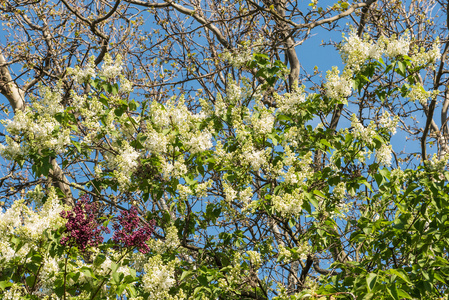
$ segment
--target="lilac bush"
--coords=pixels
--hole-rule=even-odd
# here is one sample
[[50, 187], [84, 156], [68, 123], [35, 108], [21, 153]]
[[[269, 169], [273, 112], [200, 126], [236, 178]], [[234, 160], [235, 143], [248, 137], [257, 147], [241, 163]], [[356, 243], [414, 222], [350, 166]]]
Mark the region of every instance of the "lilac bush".
[[61, 244], [65, 246], [78, 246], [81, 251], [83, 251], [89, 246], [94, 247], [103, 242], [104, 239], [102, 235], [103, 232], [110, 233], [109, 229], [98, 222], [96, 214], [99, 205], [89, 203], [88, 195], [83, 195], [77, 202], [74, 208], [70, 211], [62, 211], [60, 216], [68, 220], [65, 226], [67, 235], [61, 239]]
[[119, 218], [118, 216], [119, 223], [114, 223], [113, 228], [115, 231], [112, 240], [119, 245], [123, 246], [127, 248], [131, 248], [135, 247], [142, 253], [148, 253], [150, 249], [149, 248], [146, 242], [147, 242], [153, 233], [155, 223], [153, 219], [151, 222], [140, 225], [140, 221], [138, 215], [137, 210], [134, 206], [128, 211], [121, 211]]

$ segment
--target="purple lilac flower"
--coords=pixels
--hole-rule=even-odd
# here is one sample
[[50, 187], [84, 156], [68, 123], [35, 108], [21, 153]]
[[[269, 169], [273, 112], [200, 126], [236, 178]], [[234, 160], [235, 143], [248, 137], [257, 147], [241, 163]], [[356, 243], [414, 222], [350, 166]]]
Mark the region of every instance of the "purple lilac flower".
[[97, 220], [96, 213], [98, 209], [98, 205], [92, 204], [89, 203], [87, 195], [83, 195], [77, 202], [74, 208], [70, 211], [61, 211], [61, 217], [67, 219], [66, 228], [67, 236], [61, 239], [61, 244], [65, 246], [78, 246], [81, 251], [83, 251], [89, 246], [96, 246], [104, 241], [101, 235], [103, 231], [109, 233], [109, 229], [98, 223]]
[[150, 249], [146, 243], [146, 242], [151, 236], [154, 230], [155, 223], [153, 219], [150, 223], [141, 225], [139, 219], [136, 208], [132, 207], [129, 211], [121, 211], [119, 218], [118, 216], [119, 223], [114, 224], [113, 227], [115, 231], [112, 240], [116, 243], [125, 247], [135, 247], [142, 253], [148, 253]]

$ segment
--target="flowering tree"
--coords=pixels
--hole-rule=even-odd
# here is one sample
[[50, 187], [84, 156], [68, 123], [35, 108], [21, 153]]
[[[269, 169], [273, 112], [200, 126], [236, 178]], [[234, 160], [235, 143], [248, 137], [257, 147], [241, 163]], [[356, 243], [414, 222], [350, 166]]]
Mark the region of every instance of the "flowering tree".
[[[12, 165], [7, 179], [22, 170], [23, 178], [11, 177], [10, 184], [25, 193], [5, 207], [0, 217], [0, 292], [3, 298], [54, 299], [339, 299], [436, 299], [445, 296], [448, 275], [446, 210], [448, 198], [445, 139], [432, 117], [444, 78], [444, 64], [447, 47], [446, 40], [416, 40], [414, 25], [401, 34], [388, 36], [392, 23], [370, 27], [383, 3], [341, 3], [325, 11], [313, 0], [303, 25], [294, 22], [296, 8], [289, 8], [290, 3], [239, 2], [222, 12], [220, 22], [198, 4], [193, 11], [175, 2], [154, 3], [128, 2], [152, 9], [155, 18], [167, 32], [176, 29], [173, 10], [191, 17], [215, 37], [208, 40], [213, 59], [202, 66], [197, 55], [191, 52], [171, 68], [171, 80], [178, 80], [175, 70], [184, 70], [178, 86], [183, 87], [193, 73], [203, 89], [195, 92], [160, 90], [158, 96], [151, 92], [159, 83], [145, 83], [123, 74], [130, 51], [111, 57], [104, 20], [125, 20], [131, 10], [116, 2], [108, 13], [99, 8], [97, 19], [84, 16], [90, 12], [64, 0], [61, 5], [46, 3], [54, 8], [54, 23], [65, 9], [89, 26], [70, 25], [88, 30], [101, 41], [99, 54], [74, 67], [65, 63], [58, 74], [57, 68], [36, 77], [36, 82], [52, 79], [48, 86], [41, 84], [24, 106], [25, 89], [13, 82], [4, 63], [3, 88], [16, 114], [5, 121], [6, 135], [0, 154]], [[299, 63], [294, 47], [298, 32], [308, 35], [311, 28], [341, 19], [362, 7], [359, 26], [350, 30], [339, 46], [343, 67], [333, 67], [322, 82], [315, 82], [312, 75], [299, 76]], [[266, 46], [263, 37], [234, 46], [223, 34], [229, 15], [239, 8], [236, 20], [246, 22], [255, 16], [268, 18], [259, 25], [274, 23], [283, 43]], [[414, 110], [405, 108], [404, 101], [425, 111], [427, 119], [421, 135], [423, 162], [412, 161], [407, 153], [400, 157], [391, 138], [398, 130], [414, 136], [413, 127], [405, 118]], [[46, 24], [39, 28], [16, 10], [20, 7], [5, 4], [3, 17], [25, 21], [16, 26], [32, 26], [56, 37]], [[432, 159], [426, 155], [427, 139], [431, 131], [440, 149]], [[182, 50], [193, 45], [173, 33]], [[288, 66], [276, 58], [281, 44]], [[402, 15], [400, 5], [389, 10], [392, 16]], [[426, 75], [439, 79], [429, 89]], [[194, 72], [211, 68], [216, 76]], [[422, 14], [419, 0], [412, 2]], [[420, 14], [416, 16], [417, 27], [423, 19]], [[46, 17], [36, 13], [35, 19]]]

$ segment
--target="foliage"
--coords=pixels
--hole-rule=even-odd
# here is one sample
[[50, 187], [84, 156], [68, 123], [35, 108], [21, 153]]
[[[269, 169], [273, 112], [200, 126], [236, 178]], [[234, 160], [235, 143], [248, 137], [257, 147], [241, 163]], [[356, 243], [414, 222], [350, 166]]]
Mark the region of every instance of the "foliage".
[[[431, 299], [447, 298], [448, 258], [448, 180], [444, 111], [440, 133], [433, 117], [437, 99], [441, 98], [447, 40], [433, 40], [418, 40], [414, 24], [402, 33], [392, 24], [402, 9], [399, 3], [384, 11], [392, 14], [383, 27], [374, 24], [382, 2], [349, 3], [341, 1], [327, 9], [312, 0], [305, 15], [297, 12], [296, 4], [284, 2], [245, 2], [192, 4], [192, 10], [176, 2], [146, 3], [133, 1], [111, 4], [109, 14], [101, 1], [95, 9], [63, 0], [60, 4], [43, 2], [42, 7], [53, 6], [46, 18], [34, 3], [1, 4], [2, 19], [14, 22], [18, 32], [26, 27], [41, 33], [51, 53], [45, 59], [12, 51], [10, 57], [37, 71], [35, 79], [21, 87], [7, 78], [10, 73], [0, 54], [0, 90], [10, 102], [15, 114], [4, 121], [6, 134], [0, 153], [11, 166], [7, 179], [10, 199], [0, 214], [0, 295], [6, 299]], [[359, 27], [350, 29], [338, 46], [344, 66], [332, 67], [321, 81], [313, 77], [319, 73], [300, 75], [294, 39], [301, 37], [305, 41], [313, 27], [333, 22], [355, 12], [352, 17], [360, 15]], [[143, 20], [131, 11], [138, 6], [145, 6], [163, 32], [139, 39], [135, 31]], [[90, 58], [65, 49], [59, 35], [67, 29], [74, 35], [74, 49], [92, 48], [75, 43], [79, 35], [97, 41]], [[393, 135], [421, 136], [421, 160], [398, 152]], [[414, 112], [413, 105], [426, 113], [426, 125], [417, 134], [407, 118]], [[194, 50], [206, 40], [212, 57], [202, 60]], [[432, 159], [427, 153], [427, 138], [438, 142], [438, 150]], [[40, 12], [31, 15], [38, 25], [33, 25], [27, 13], [18, 9], [23, 5]], [[237, 41], [239, 26], [258, 29], [240, 33], [247, 41]], [[202, 25], [190, 32], [184, 27], [191, 19]], [[419, 29], [426, 19], [417, 12], [413, 19]], [[191, 79], [197, 82], [193, 92], [184, 88]], [[195, 31], [206, 33], [196, 41], [189, 39]], [[137, 67], [153, 55], [154, 61], [146, 67]], [[424, 9], [420, 1], [412, 1], [417, 10]], [[126, 19], [126, 33], [117, 30]], [[140, 51], [130, 47], [129, 41], [135, 41]], [[433, 85], [425, 80], [433, 73]], [[286, 56], [281, 62], [279, 51]], [[126, 68], [133, 68], [133, 77]]]
[[[327, 76], [326, 95], [306, 94], [305, 87], [297, 87], [290, 93], [272, 95], [279, 104], [278, 109], [266, 108], [261, 101], [264, 92], [285, 74], [282, 62], [269, 63], [268, 57], [257, 53], [247, 63], [250, 68], [257, 66], [269, 85], [262, 85], [254, 91], [248, 86], [230, 85], [225, 99], [218, 99], [213, 103], [203, 101], [200, 113], [191, 113], [184, 105], [182, 97], [164, 105], [143, 102], [140, 109], [134, 100], [128, 101], [120, 97], [120, 86], [113, 80], [119, 73], [107, 77], [74, 70], [79, 84], [88, 84], [93, 90], [85, 97], [73, 94], [72, 104], [64, 110], [50, 99], [59, 99], [56, 91], [47, 91], [43, 101], [36, 101], [23, 113], [17, 115], [5, 128], [17, 137], [2, 150], [5, 156], [20, 161], [57, 153], [67, 162], [90, 157], [98, 147], [104, 160], [97, 164], [94, 177], [88, 185], [97, 190], [107, 187], [113, 190], [141, 195], [145, 199], [163, 199], [167, 208], [147, 215], [163, 227], [172, 226], [172, 245], [164, 245], [161, 238], [146, 244], [152, 230], [149, 224], [133, 232], [139, 224], [136, 207], [122, 212], [111, 241], [101, 244], [95, 209], [84, 197], [71, 211], [61, 211], [61, 217], [68, 220], [55, 222], [58, 226], [48, 226], [43, 235], [30, 242], [23, 233], [24, 229], [13, 217], [3, 218], [4, 250], [12, 254], [3, 257], [2, 288], [6, 294], [19, 293], [30, 298], [48, 296], [92, 299], [119, 296], [167, 299], [224, 297], [228, 299], [268, 297], [296, 299], [325, 296], [341, 297], [430, 298], [445, 292], [445, 279], [448, 275], [446, 228], [447, 172], [441, 175], [441, 166], [426, 165], [415, 170], [388, 169], [391, 159], [389, 140], [397, 122], [386, 114], [377, 126], [373, 123], [365, 127], [354, 116], [351, 128], [334, 131], [312, 126], [319, 112], [328, 112], [352, 93], [352, 81], [357, 91], [376, 74], [397, 73], [412, 83], [399, 91], [376, 88], [373, 93], [380, 96], [397, 92], [407, 95], [413, 93], [413, 72], [427, 65], [427, 61], [410, 72], [401, 66], [411, 66], [413, 58], [387, 50], [395, 40], [382, 42], [387, 46], [372, 43], [381, 54], [369, 54], [355, 63], [350, 62], [354, 47], [342, 51], [347, 64], [341, 77], [335, 67]], [[301, 291], [292, 295], [281, 282], [273, 282], [270, 273], [296, 261], [305, 269], [310, 269], [323, 253], [329, 253], [335, 258], [326, 275], [302, 277], [296, 282]], [[60, 124], [40, 140], [51, 141], [66, 132], [62, 145], [46, 142], [36, 143], [36, 128], [44, 121]], [[271, 230], [278, 231], [281, 227], [294, 243], [286, 243], [276, 235], [261, 239], [256, 238]], [[320, 151], [330, 153], [329, 163], [322, 167], [311, 157]], [[14, 207], [4, 213], [19, 218], [23, 212]], [[35, 176], [48, 173], [46, 167], [36, 164]], [[33, 126], [17, 128], [24, 119]], [[383, 50], [389, 63], [382, 61]], [[223, 192], [215, 195], [220, 184]], [[26, 244], [28, 251], [19, 252]], [[371, 43], [358, 39], [357, 43]], [[248, 224], [244, 231], [240, 224]]]

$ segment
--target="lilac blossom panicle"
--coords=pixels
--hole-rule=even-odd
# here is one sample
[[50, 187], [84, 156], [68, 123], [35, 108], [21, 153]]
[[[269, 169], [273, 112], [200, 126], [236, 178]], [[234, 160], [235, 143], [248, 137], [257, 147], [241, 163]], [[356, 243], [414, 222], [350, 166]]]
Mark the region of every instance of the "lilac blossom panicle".
[[89, 246], [94, 247], [103, 242], [102, 232], [110, 233], [109, 229], [97, 222], [96, 213], [98, 209], [97, 205], [88, 203], [88, 195], [83, 195], [77, 202], [74, 208], [70, 211], [61, 211], [61, 217], [67, 219], [66, 230], [67, 235], [61, 239], [61, 244], [65, 246], [78, 246], [81, 251], [83, 251]]
[[115, 231], [112, 240], [116, 243], [125, 247], [130, 248], [136, 247], [141, 253], [148, 253], [150, 249], [146, 242], [148, 241], [152, 234], [154, 230], [155, 221], [153, 220], [146, 224], [140, 225], [140, 223], [136, 207], [131, 207], [130, 211], [121, 211], [120, 216], [118, 216], [119, 223], [114, 224], [113, 227]]

